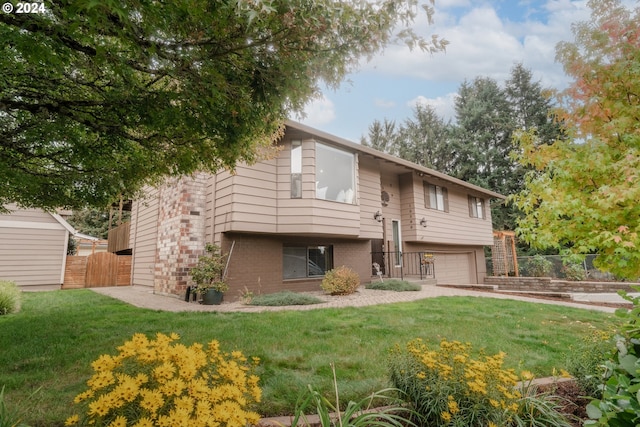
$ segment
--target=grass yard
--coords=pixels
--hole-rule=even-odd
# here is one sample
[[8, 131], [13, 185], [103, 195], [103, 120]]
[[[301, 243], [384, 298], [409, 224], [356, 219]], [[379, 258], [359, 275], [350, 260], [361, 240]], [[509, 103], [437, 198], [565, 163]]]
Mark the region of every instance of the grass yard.
[[[258, 373], [264, 393], [258, 412], [264, 416], [291, 414], [298, 396], [310, 384], [331, 394], [331, 361], [336, 365], [341, 401], [358, 400], [371, 392], [387, 386], [386, 358], [389, 347], [420, 337], [437, 344], [441, 338], [472, 343], [474, 349], [484, 348], [487, 354], [507, 352], [506, 368], [528, 369], [538, 376], [551, 376], [553, 369], [564, 369], [567, 350], [592, 328], [612, 331], [619, 322], [613, 314], [551, 305], [487, 298], [459, 297], [440, 297], [413, 302], [355, 308], [255, 313], [171, 313], [140, 309], [87, 290], [23, 293], [22, 311], [16, 315], [0, 316], [0, 389], [4, 384], [8, 407], [25, 406], [29, 409], [26, 422], [34, 426], [59, 426], [73, 411], [72, 401], [90, 375], [90, 362], [105, 353], [114, 354], [117, 347], [138, 331], [151, 336], [158, 332], [179, 334], [186, 345], [196, 341], [205, 343], [217, 338], [225, 351], [240, 350], [248, 357], [257, 356], [262, 360]], [[39, 389], [37, 393], [26, 402], [30, 394]]]

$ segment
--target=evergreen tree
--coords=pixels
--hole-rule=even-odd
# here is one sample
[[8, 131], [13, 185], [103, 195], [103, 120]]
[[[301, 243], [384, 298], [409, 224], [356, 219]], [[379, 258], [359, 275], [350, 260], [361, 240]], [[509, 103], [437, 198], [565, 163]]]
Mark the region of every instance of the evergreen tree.
[[414, 111], [414, 118], [407, 119], [401, 128], [398, 143], [398, 153], [399, 157], [444, 173], [449, 173], [455, 161], [456, 152], [450, 148], [450, 126], [440, 117], [432, 106], [418, 104]]
[[376, 120], [369, 126], [368, 131], [369, 132], [367, 137], [363, 136], [361, 138], [361, 144], [389, 154], [397, 154], [399, 133], [396, 129], [395, 121], [391, 121], [385, 118], [383, 122]]

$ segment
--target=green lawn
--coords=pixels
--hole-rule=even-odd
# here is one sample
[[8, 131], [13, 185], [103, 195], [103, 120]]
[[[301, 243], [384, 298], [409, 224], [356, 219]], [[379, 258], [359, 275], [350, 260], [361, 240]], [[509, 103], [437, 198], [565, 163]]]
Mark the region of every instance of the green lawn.
[[115, 353], [115, 348], [138, 331], [147, 334], [178, 332], [184, 343], [203, 342], [218, 339], [227, 351], [238, 349], [248, 356], [258, 356], [262, 361], [259, 372], [264, 393], [259, 412], [265, 416], [291, 413], [297, 397], [309, 383], [329, 393], [331, 382], [330, 363], [335, 362], [342, 400], [362, 398], [369, 393], [387, 386], [385, 358], [389, 347], [419, 337], [438, 342], [440, 338], [470, 342], [475, 349], [484, 348], [489, 355], [502, 351], [507, 352], [506, 367], [529, 370], [542, 377], [565, 366], [566, 351], [588, 331], [594, 328], [611, 330], [619, 322], [613, 314], [534, 303], [473, 297], [440, 297], [413, 302], [355, 308], [255, 313], [169, 313], [136, 308], [88, 290], [24, 293], [21, 313], [0, 317], [0, 387], [5, 386], [9, 406], [23, 400], [40, 387], [29, 406], [29, 424], [55, 426], [72, 412], [72, 400], [90, 374], [90, 362], [103, 353]]

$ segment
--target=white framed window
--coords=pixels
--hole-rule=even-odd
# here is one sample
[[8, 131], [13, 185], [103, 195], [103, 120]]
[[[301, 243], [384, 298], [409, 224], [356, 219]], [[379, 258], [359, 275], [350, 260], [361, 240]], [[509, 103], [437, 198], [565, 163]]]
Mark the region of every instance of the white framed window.
[[326, 200], [351, 204], [355, 203], [356, 198], [355, 189], [355, 154], [334, 148], [320, 143], [316, 143], [316, 198]]
[[291, 167], [291, 198], [302, 198], [302, 148], [301, 141], [297, 140], [293, 140], [291, 143], [291, 151], [290, 155]]
[[424, 190], [425, 206], [428, 208], [437, 210], [445, 212], [449, 212], [448, 199], [448, 192], [446, 188], [441, 186], [428, 183], [425, 182], [423, 186]]
[[485, 208], [485, 204], [484, 199], [472, 196], [468, 196], [469, 208], [469, 213], [470, 217], [482, 219], [486, 219]]
[[312, 277], [323, 277], [325, 273], [333, 268], [333, 246], [311, 246], [303, 247], [285, 246], [283, 249], [283, 279], [292, 279]]

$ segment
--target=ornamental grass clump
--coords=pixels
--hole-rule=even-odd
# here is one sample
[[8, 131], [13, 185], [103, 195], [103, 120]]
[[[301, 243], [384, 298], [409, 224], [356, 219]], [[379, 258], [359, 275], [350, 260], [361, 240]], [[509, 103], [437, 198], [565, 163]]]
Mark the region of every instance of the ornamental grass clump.
[[119, 348], [117, 355], [102, 355], [91, 364], [95, 374], [87, 381], [88, 389], [76, 396], [75, 403], [84, 407], [84, 413], [71, 416], [64, 425], [90, 425], [98, 427], [151, 427], [202, 426], [243, 427], [248, 424], [255, 424], [261, 417], [250, 408], [261, 399], [261, 390], [258, 385], [259, 378], [251, 374], [252, 366], [258, 363], [257, 358], [250, 362], [238, 350], [229, 354], [221, 352], [218, 341], [211, 341], [206, 348], [198, 342], [189, 346], [176, 342], [180, 337], [176, 334], [166, 335], [158, 333], [153, 341], [143, 334], [136, 334]]
[[21, 291], [17, 286], [15, 282], [9, 281], [0, 280], [0, 315], [3, 315], [17, 312], [20, 310], [21, 302]]
[[522, 401], [522, 393], [515, 387], [519, 379], [513, 369], [502, 369], [505, 353], [501, 352], [492, 356], [482, 355], [478, 360], [471, 357], [471, 344], [452, 341], [442, 340], [437, 348], [431, 348], [419, 338], [408, 343], [404, 348], [398, 345], [393, 348], [389, 359], [390, 375], [393, 385], [404, 393], [408, 402], [419, 416], [418, 424], [432, 426], [479, 426], [486, 427], [530, 425], [567, 425], [560, 414], [542, 414], [547, 418], [554, 418], [554, 424], [538, 424], [520, 411], [533, 408], [533, 416], [538, 416], [539, 408], [546, 409], [537, 402]]
[[327, 272], [321, 284], [321, 288], [327, 293], [334, 295], [344, 295], [353, 294], [358, 288], [360, 284], [360, 279], [358, 274], [346, 266], [341, 266]]

